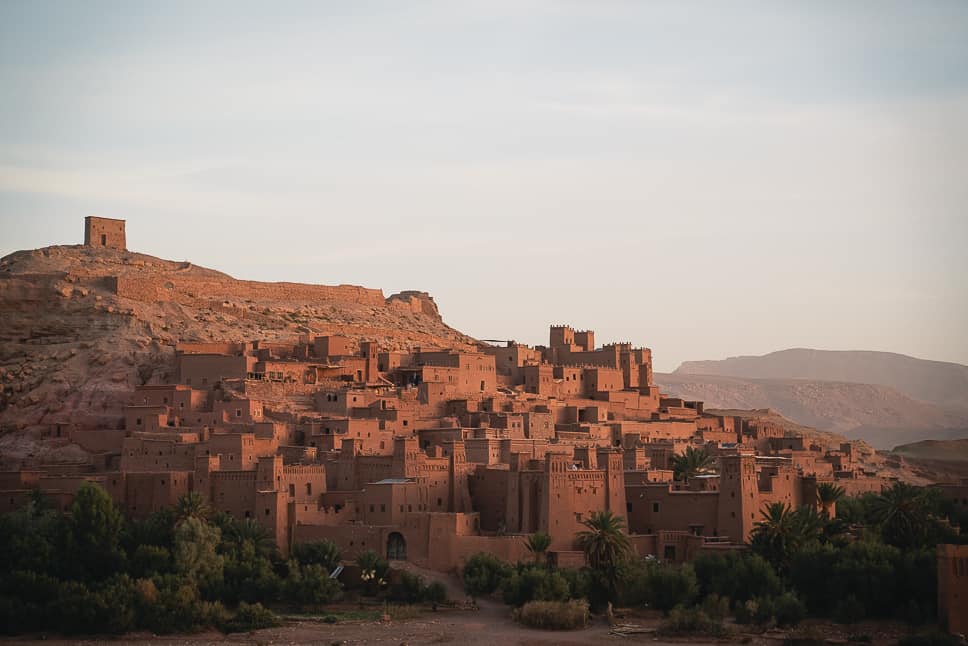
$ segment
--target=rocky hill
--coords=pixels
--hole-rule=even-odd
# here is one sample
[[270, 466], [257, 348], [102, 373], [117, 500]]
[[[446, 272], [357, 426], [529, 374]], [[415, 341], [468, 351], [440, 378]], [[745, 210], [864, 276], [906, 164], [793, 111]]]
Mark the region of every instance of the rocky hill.
[[807, 349], [788, 349], [761, 356], [732, 357], [721, 361], [685, 361], [674, 373], [678, 375], [711, 375], [758, 379], [767, 379], [825, 381], [883, 385], [891, 388], [911, 398], [944, 406], [968, 409], [968, 366], [954, 363], [923, 360], [900, 354], [864, 351], [830, 351]]
[[851, 439], [861, 439], [880, 449], [887, 449], [898, 444], [926, 438], [951, 438], [968, 436], [968, 411], [955, 407], [942, 406], [914, 399], [888, 386], [845, 382], [792, 379], [758, 379], [730, 376], [677, 373], [656, 374], [655, 379], [664, 392], [690, 399], [704, 400], [708, 408], [751, 409], [771, 409], [800, 424], [821, 430], [841, 434]]
[[40, 447], [29, 439], [57, 422], [118, 424], [125, 396], [136, 385], [163, 381], [173, 364], [174, 344], [178, 341], [220, 341], [269, 340], [330, 333], [376, 340], [389, 349], [415, 346], [466, 347], [476, 341], [445, 325], [432, 298], [424, 292], [406, 292], [385, 298], [380, 290], [345, 285], [331, 286], [244, 281], [189, 263], [168, 261], [133, 252], [80, 246], [58, 246], [17, 252], [0, 259], [0, 313], [0, 457], [11, 459], [23, 457]]
[[950, 440], [926, 440], [898, 446], [894, 448], [892, 452], [909, 458], [946, 461], [968, 463], [968, 438]]

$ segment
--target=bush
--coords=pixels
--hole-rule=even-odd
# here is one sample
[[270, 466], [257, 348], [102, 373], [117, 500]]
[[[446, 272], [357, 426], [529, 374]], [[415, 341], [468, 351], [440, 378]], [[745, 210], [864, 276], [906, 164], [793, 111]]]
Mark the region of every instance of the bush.
[[422, 577], [406, 572], [402, 572], [399, 584], [394, 585], [391, 591], [390, 598], [395, 601], [398, 601], [410, 604], [421, 602], [426, 594], [426, 586]]
[[340, 564], [341, 558], [341, 554], [339, 549], [336, 544], [331, 541], [325, 540], [294, 544], [292, 550], [291, 557], [303, 565], [315, 564], [322, 566], [330, 573]]
[[554, 630], [570, 630], [582, 628], [586, 625], [589, 617], [589, 607], [587, 601], [581, 600], [565, 601], [532, 601], [515, 610], [513, 614], [515, 620], [531, 628]]
[[622, 602], [631, 605], [646, 604], [667, 614], [678, 605], [688, 606], [696, 599], [698, 588], [695, 571], [690, 564], [679, 566], [672, 564], [648, 563], [641, 562], [626, 569], [620, 587]]
[[718, 621], [722, 621], [728, 617], [730, 613], [730, 600], [725, 597], [721, 597], [716, 594], [712, 594], [704, 598], [700, 606], [701, 610], [710, 618]]
[[254, 604], [248, 604], [242, 601], [232, 617], [221, 626], [224, 633], [245, 632], [260, 629], [274, 627], [280, 625], [278, 617], [270, 610], [258, 603]]
[[289, 575], [286, 579], [283, 586], [286, 598], [290, 603], [300, 606], [318, 606], [330, 603], [339, 599], [342, 594], [342, 587], [339, 582], [329, 577], [329, 573], [321, 566], [313, 564], [300, 567], [295, 561], [291, 561]]
[[806, 608], [802, 601], [792, 592], [786, 592], [775, 599], [773, 610], [777, 625], [783, 627], [794, 626], [800, 623], [806, 616]]
[[171, 552], [166, 548], [161, 546], [146, 544], [141, 544], [135, 549], [130, 562], [130, 571], [132, 575], [140, 578], [153, 576], [166, 573], [171, 571]]
[[424, 600], [427, 602], [436, 604], [447, 601], [447, 594], [446, 587], [440, 581], [435, 581], [428, 585], [424, 592]]
[[721, 621], [710, 617], [700, 608], [688, 608], [681, 606], [677, 606], [670, 612], [669, 617], [659, 628], [659, 633], [670, 635], [699, 634], [717, 637], [725, 636], [728, 632]]
[[716, 594], [737, 601], [745, 602], [755, 597], [775, 596], [781, 592], [781, 581], [770, 563], [756, 553], [744, 553], [714, 554], [701, 554], [692, 562], [702, 595]]
[[185, 633], [216, 625], [224, 619], [224, 610], [220, 604], [202, 603], [197, 586], [174, 575], [168, 575], [154, 579], [138, 581], [135, 587], [142, 610], [142, 625], [159, 634]]
[[540, 567], [527, 567], [503, 580], [501, 586], [502, 598], [507, 605], [521, 606], [530, 601], [564, 601], [568, 599], [570, 590], [567, 580], [557, 573]]
[[386, 583], [386, 579], [389, 572], [389, 562], [373, 550], [369, 550], [358, 556], [356, 563], [359, 567], [361, 571], [361, 577], [364, 586], [365, 594], [372, 596], [377, 594]]
[[590, 599], [592, 595], [592, 590], [594, 586], [591, 571], [585, 567], [581, 569], [559, 569], [555, 571], [567, 582], [569, 589], [569, 598], [575, 599], [579, 599], [583, 598]]
[[468, 558], [463, 570], [463, 579], [466, 592], [473, 597], [484, 596], [491, 594], [500, 587], [503, 581], [511, 575], [512, 568], [509, 564], [486, 552], [479, 552]]

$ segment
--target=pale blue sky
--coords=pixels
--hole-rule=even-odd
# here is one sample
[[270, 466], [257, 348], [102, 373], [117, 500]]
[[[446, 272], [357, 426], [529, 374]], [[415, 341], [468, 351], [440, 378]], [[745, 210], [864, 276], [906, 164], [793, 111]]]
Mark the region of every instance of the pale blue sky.
[[166, 258], [185, 259], [250, 279], [362, 284], [391, 291], [420, 288], [434, 294], [448, 323], [475, 336], [544, 343], [549, 321], [595, 328], [600, 342], [625, 339], [654, 348], [658, 369], [672, 369], [682, 360], [762, 353], [789, 347], [886, 350], [968, 364], [968, 2], [482, 2], [478, 3], [20, 2], [0, 2], [0, 252], [81, 241], [83, 215], [126, 218], [130, 248]]

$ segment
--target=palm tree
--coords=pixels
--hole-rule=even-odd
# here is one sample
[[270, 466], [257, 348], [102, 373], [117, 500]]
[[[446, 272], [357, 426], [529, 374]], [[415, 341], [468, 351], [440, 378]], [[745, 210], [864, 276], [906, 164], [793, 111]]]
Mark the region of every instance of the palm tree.
[[753, 551], [758, 553], [769, 561], [780, 571], [785, 570], [790, 555], [798, 544], [798, 538], [802, 528], [798, 526], [800, 521], [787, 503], [776, 502], [765, 505], [761, 511], [762, 519], [755, 523], [750, 542]]
[[872, 502], [872, 514], [875, 520], [881, 527], [882, 536], [887, 543], [900, 547], [908, 547], [916, 545], [925, 539], [931, 527], [931, 517], [926, 508], [923, 492], [919, 487], [896, 481], [890, 488], [885, 489]]
[[672, 460], [675, 480], [687, 481], [694, 476], [711, 470], [714, 460], [712, 456], [703, 447], [698, 449], [690, 446], [686, 448], [685, 452], [680, 455], [673, 455]]
[[592, 513], [591, 517], [582, 523], [589, 529], [577, 533], [578, 544], [584, 552], [590, 567], [602, 576], [607, 587], [610, 598], [614, 599], [619, 575], [619, 568], [628, 560], [632, 553], [632, 548], [628, 536], [624, 531], [625, 523], [623, 519], [608, 510]]
[[250, 518], [234, 522], [229, 526], [226, 537], [240, 549], [248, 542], [252, 545], [256, 556], [265, 557], [272, 557], [276, 552], [277, 548], [274, 538], [269, 529]]
[[211, 509], [199, 493], [195, 492], [190, 492], [180, 497], [175, 508], [176, 525], [190, 518], [197, 518], [204, 521], [208, 519], [211, 513]]
[[829, 518], [831, 515], [831, 511], [839, 500], [845, 495], [845, 489], [830, 482], [820, 482], [817, 487], [817, 502], [821, 507], [822, 513]]
[[539, 564], [545, 561], [546, 555], [552, 541], [551, 537], [547, 534], [542, 532], [536, 532], [529, 535], [525, 541], [525, 545], [528, 551], [533, 555], [535, 564]]
[[825, 527], [828, 517], [817, 511], [816, 507], [812, 505], [803, 505], [793, 512], [793, 543], [796, 547], [807, 541], [819, 538]]
[[334, 542], [327, 540], [323, 540], [304, 543], [298, 543], [293, 545], [291, 555], [302, 564], [318, 564], [322, 566], [329, 572], [333, 571], [336, 567], [340, 565], [342, 557], [339, 548]]

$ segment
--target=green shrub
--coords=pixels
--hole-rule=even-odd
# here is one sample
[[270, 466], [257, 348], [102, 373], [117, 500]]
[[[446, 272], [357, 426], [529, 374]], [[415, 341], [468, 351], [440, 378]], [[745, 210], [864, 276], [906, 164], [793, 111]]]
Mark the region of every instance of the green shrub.
[[577, 569], [570, 568], [555, 570], [567, 583], [569, 587], [569, 598], [576, 599], [584, 598], [590, 599], [592, 595], [593, 583], [591, 571], [587, 568]]
[[334, 624], [338, 623], [338, 618], [334, 615], [327, 615], [321, 620], [325, 623], [330, 624]]
[[447, 599], [447, 590], [443, 583], [436, 581], [427, 586], [424, 592], [424, 600], [427, 602], [436, 604], [445, 602]]
[[556, 572], [539, 567], [527, 567], [503, 580], [501, 587], [502, 597], [507, 605], [521, 606], [530, 601], [564, 601], [568, 599], [570, 590], [567, 580]]
[[283, 585], [285, 597], [289, 602], [298, 606], [318, 606], [334, 602], [342, 596], [342, 586], [338, 581], [330, 578], [328, 573], [322, 566], [314, 564], [301, 566], [293, 560], [290, 564], [290, 572]]
[[719, 637], [725, 636], [729, 632], [720, 620], [709, 617], [701, 608], [677, 606], [671, 610], [668, 618], [659, 628], [659, 633], [669, 635], [698, 634]]
[[240, 603], [233, 616], [227, 621], [222, 624], [221, 628], [225, 633], [244, 632], [260, 629], [274, 627], [280, 625], [278, 617], [270, 610], [258, 603], [257, 604]]
[[473, 597], [490, 595], [500, 587], [504, 579], [508, 578], [512, 572], [511, 565], [486, 552], [479, 552], [468, 558], [463, 570], [463, 579], [466, 592]]
[[682, 565], [639, 562], [625, 569], [620, 586], [620, 599], [628, 605], [640, 605], [644, 604], [667, 613], [678, 605], [689, 606], [696, 598], [699, 591], [695, 571], [690, 564]]
[[325, 540], [294, 544], [290, 556], [303, 565], [315, 564], [322, 566], [331, 573], [340, 563], [341, 559], [341, 554], [339, 549], [336, 544], [331, 541]]
[[142, 625], [159, 634], [186, 633], [215, 625], [213, 615], [217, 618], [220, 613], [219, 608], [201, 601], [197, 586], [174, 575], [166, 575], [149, 580], [138, 581], [136, 587], [142, 614]]
[[744, 602], [755, 597], [775, 596], [780, 593], [782, 585], [779, 577], [769, 562], [759, 555], [750, 552], [721, 554], [701, 554], [692, 563], [695, 571], [701, 594], [706, 595], [714, 593], [733, 600]]
[[778, 626], [783, 627], [795, 626], [801, 622], [806, 616], [806, 608], [802, 601], [792, 592], [785, 592], [774, 600], [773, 607], [773, 616]]
[[589, 609], [588, 602], [583, 600], [562, 601], [532, 601], [515, 610], [513, 614], [515, 620], [529, 627], [550, 630], [570, 630], [582, 628], [587, 624], [589, 617]]
[[357, 557], [356, 563], [361, 571], [361, 577], [364, 586], [365, 594], [372, 596], [378, 594], [386, 584], [389, 571], [389, 562], [373, 550], [368, 550]]
[[130, 571], [133, 576], [140, 578], [149, 577], [170, 572], [172, 564], [171, 553], [167, 548], [161, 546], [146, 544], [141, 544], [135, 550], [130, 561]]
[[730, 613], [730, 600], [725, 597], [721, 597], [716, 594], [711, 594], [704, 598], [700, 606], [701, 610], [710, 618], [718, 621], [722, 621], [728, 617]]
[[426, 593], [426, 586], [422, 577], [406, 572], [402, 572], [400, 582], [391, 589], [390, 599], [410, 604], [422, 602]]

